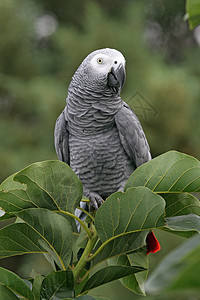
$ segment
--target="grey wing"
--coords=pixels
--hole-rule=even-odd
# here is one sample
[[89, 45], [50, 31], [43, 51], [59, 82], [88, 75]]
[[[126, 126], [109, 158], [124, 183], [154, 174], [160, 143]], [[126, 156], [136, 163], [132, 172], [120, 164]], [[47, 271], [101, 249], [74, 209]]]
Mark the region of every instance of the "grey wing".
[[60, 160], [65, 162], [69, 165], [70, 164], [69, 145], [69, 132], [67, 128], [67, 120], [66, 122], [64, 111], [63, 111], [58, 118], [56, 122], [54, 134], [55, 147], [57, 155], [59, 159]]
[[[65, 162], [69, 165], [70, 165], [70, 161], [69, 144], [69, 132], [67, 128], [67, 121], [65, 117], [65, 112], [63, 111], [58, 118], [56, 122], [54, 134], [55, 146], [56, 152], [59, 159], [60, 160]], [[77, 208], [75, 210], [75, 215], [81, 219], [83, 222], [86, 217], [86, 216], [82, 211]], [[80, 202], [80, 206], [84, 209], [86, 209], [86, 202]], [[76, 221], [78, 231], [80, 231], [80, 224]]]
[[115, 122], [118, 130], [121, 142], [126, 152], [130, 158], [135, 167], [139, 167], [142, 164], [150, 160], [151, 160], [151, 155], [149, 146], [145, 135], [141, 125], [136, 115], [135, 114], [125, 102], [124, 103], [122, 107], [117, 113], [115, 116]]

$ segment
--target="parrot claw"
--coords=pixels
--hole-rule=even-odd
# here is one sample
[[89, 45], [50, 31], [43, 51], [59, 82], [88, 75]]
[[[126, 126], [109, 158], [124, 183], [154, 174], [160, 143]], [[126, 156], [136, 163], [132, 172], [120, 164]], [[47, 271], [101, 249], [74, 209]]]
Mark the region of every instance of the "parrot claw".
[[94, 208], [95, 210], [99, 210], [98, 209], [102, 204], [104, 201], [99, 194], [95, 193], [96, 192], [91, 192], [89, 196], [90, 202], [90, 207]]

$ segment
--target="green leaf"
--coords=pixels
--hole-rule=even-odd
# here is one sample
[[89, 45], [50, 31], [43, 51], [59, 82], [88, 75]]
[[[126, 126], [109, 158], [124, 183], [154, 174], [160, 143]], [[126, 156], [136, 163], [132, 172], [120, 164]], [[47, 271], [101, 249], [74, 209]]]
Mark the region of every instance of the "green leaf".
[[187, 0], [186, 3], [186, 10], [188, 17], [189, 21], [190, 29], [193, 29], [200, 24], [200, 4], [199, 0]]
[[10, 214], [8, 214], [4, 212], [1, 210], [0, 211], [0, 222], [3, 221], [10, 219], [16, 217]]
[[18, 223], [10, 225], [5, 227], [0, 230], [0, 258], [23, 254], [32, 253], [49, 253], [50, 255], [58, 265], [61, 268], [67, 267], [70, 262], [71, 258], [72, 250], [72, 240], [73, 236], [70, 224], [65, 218], [51, 211], [44, 209], [27, 209], [16, 214], [27, 223]]
[[[57, 161], [45, 161], [40, 163], [36, 163], [29, 166], [16, 174], [9, 177], [2, 185], [5, 190], [0, 191], [0, 207], [8, 213], [13, 214], [18, 211], [29, 208], [33, 208], [37, 207], [44, 208], [62, 213], [70, 222], [75, 232], [77, 231], [77, 227], [73, 218], [62, 212], [62, 210], [74, 213], [74, 210], [81, 200], [82, 194], [82, 186], [81, 182], [69, 166], [63, 162]], [[13, 179], [18, 181], [19, 182], [13, 181]]]
[[[142, 187], [129, 189], [126, 193], [117, 192], [111, 195], [106, 201], [98, 210], [95, 220], [95, 224], [98, 234], [102, 241], [99, 241], [93, 252], [98, 253], [92, 261], [93, 266], [103, 261], [115, 256], [129, 253], [146, 245], [146, 237], [149, 231], [148, 230], [158, 226], [164, 226], [164, 209], [165, 201], [159, 196], [153, 193], [149, 189]], [[107, 236], [109, 240], [106, 240]]]
[[34, 279], [33, 281], [32, 288], [33, 293], [35, 297], [35, 300], [40, 300], [40, 296], [41, 286], [44, 279], [44, 276], [43, 276], [39, 274], [37, 274]]
[[[98, 296], [83, 295], [79, 296], [73, 299], [82, 300], [111, 300], [109, 299], [104, 297]], [[66, 299], [64, 300], [68, 300], [70, 299]]]
[[150, 294], [158, 294], [166, 291], [173, 290], [200, 289], [200, 278], [199, 274], [200, 266], [200, 234], [196, 234], [196, 235], [188, 240], [179, 247], [166, 256], [156, 269], [152, 272], [146, 283], [146, 292]]
[[18, 276], [14, 273], [8, 270], [1, 267], [0, 268], [0, 283], [15, 293], [19, 295], [24, 297], [29, 300], [34, 300], [34, 296], [32, 292], [25, 282]]
[[8, 190], [10, 191], [6, 192], [0, 191], [0, 205], [5, 211], [9, 213], [13, 213], [13, 214], [18, 211], [29, 208], [34, 208], [38, 207], [42, 208], [46, 208], [50, 210], [58, 210], [58, 208], [55, 202], [46, 191], [42, 190], [38, 185], [33, 182], [30, 181], [28, 185], [26, 190], [20, 189]]
[[16, 174], [14, 177], [14, 180], [28, 185], [32, 182], [38, 185], [41, 190], [45, 190], [54, 200], [60, 209], [66, 211], [73, 212], [78, 205], [82, 197], [83, 191], [81, 182], [74, 172], [72, 170], [66, 163], [57, 160], [55, 161], [45, 161], [32, 164]]
[[47, 275], [44, 279], [41, 286], [41, 298], [46, 299], [52, 299], [53, 295], [54, 296], [58, 298], [61, 299], [69, 297], [73, 298], [74, 296], [74, 280], [72, 271], [68, 270], [64, 270], [66, 271], [54, 271]]
[[178, 216], [174, 217], [166, 218], [167, 223], [166, 224], [166, 228], [168, 228], [173, 231], [192, 231], [200, 233], [200, 217], [194, 214], [190, 214], [188, 215]]
[[7, 191], [13, 189], [25, 189], [25, 185], [22, 184], [18, 182], [14, 181], [14, 177], [16, 174], [17, 173], [13, 174], [4, 180], [0, 185], [0, 190]]
[[46, 252], [44, 250], [39, 243], [39, 239], [41, 239], [35, 231], [26, 224], [24, 223], [19, 223], [15, 224], [12, 224], [5, 227], [0, 230], [0, 258], [4, 258], [16, 255], [19, 255], [31, 253], [42, 253]]
[[[139, 249], [140, 248], [144, 246], [146, 246], [146, 237], [149, 232], [150, 231], [143, 231], [141, 232], [131, 233], [124, 235], [118, 237], [114, 239], [109, 241], [103, 248], [96, 256], [92, 261], [93, 266], [99, 263], [115, 256], [129, 253]], [[102, 245], [102, 243], [103, 242], [99, 241], [96, 246], [94, 250], [95, 253]]]
[[[124, 286], [131, 290], [137, 294], [141, 295], [145, 295], [145, 290], [144, 286], [147, 278], [148, 272], [148, 270], [147, 270], [131, 275], [130, 275], [127, 277], [125, 277], [121, 280]], [[142, 248], [127, 256], [131, 265], [139, 266], [144, 268], [148, 269], [148, 260], [146, 252], [146, 249]]]
[[142, 165], [133, 172], [126, 183], [125, 190], [131, 187], [144, 186], [157, 193], [194, 192], [200, 192], [200, 162], [195, 158], [185, 154], [174, 151], [170, 151], [163, 154]]
[[88, 236], [86, 232], [84, 231], [82, 231], [79, 235], [76, 241], [76, 247], [77, 249], [81, 248], [85, 248], [87, 244], [88, 240]]
[[[29, 166], [23, 170], [8, 178], [7, 182], [3, 182], [3, 187], [7, 187], [7, 191], [4, 190], [0, 191], [0, 207], [8, 213], [13, 214], [18, 211], [25, 209], [38, 207], [56, 211], [63, 214], [69, 221], [73, 227], [73, 231], [78, 231], [73, 217], [63, 213], [62, 210], [74, 213], [74, 210], [81, 200], [82, 194], [82, 183], [68, 165], [59, 161], [44, 161], [46, 162], [36, 163]], [[15, 182], [14, 183], [13, 178], [22, 183]]]
[[84, 286], [82, 290], [82, 292], [88, 291], [99, 286], [104, 284], [115, 280], [138, 272], [144, 271], [144, 268], [135, 266], [110, 266], [103, 268], [91, 276]]
[[166, 227], [163, 227], [162, 230], [178, 236], [182, 237], [187, 239], [195, 235], [196, 233], [196, 231], [180, 231], [172, 230]]
[[70, 223], [63, 217], [53, 212], [46, 209], [30, 208], [32, 209], [28, 209], [21, 211], [17, 212], [16, 215], [29, 225], [38, 235], [39, 244], [54, 257], [54, 259], [60, 268], [62, 269], [68, 266], [70, 262], [72, 253], [72, 249], [73, 235]]
[[152, 192], [148, 189], [144, 187], [129, 188], [125, 193], [117, 192], [111, 195], [101, 206], [98, 210], [96, 214], [95, 221], [95, 225], [98, 235], [103, 243], [104, 242], [112, 238], [123, 234], [127, 234], [131, 232], [137, 232], [143, 230], [148, 230], [157, 227], [164, 226], [164, 212], [165, 202], [162, 197]]
[[0, 285], [0, 293], [1, 299], [6, 300], [19, 300], [19, 298], [9, 289], [5, 286], [1, 284]]
[[81, 300], [109, 300], [109, 299], [104, 297], [98, 296], [83, 295], [78, 297], [77, 297], [74, 299]]
[[162, 194], [161, 196], [165, 199], [166, 203], [166, 217], [170, 217], [183, 215], [192, 214], [190, 213], [200, 216], [200, 201], [194, 196], [188, 193], [177, 193], [173, 194]]
[[[128, 255], [123, 255], [113, 259], [109, 260], [109, 265], [113, 265], [118, 264], [116, 265], [131, 266], [135, 266], [142, 267], [146, 269], [148, 269], [148, 260], [146, 250], [145, 248], [141, 248], [136, 251], [135, 252]], [[148, 270], [146, 270], [141, 272], [129, 275], [120, 279], [121, 282], [124, 286], [132, 291], [137, 294], [141, 295], [145, 295], [145, 290], [144, 285], [146, 281], [148, 273]]]
[[[62, 298], [62, 300], [70, 300], [74, 299], [81, 300], [111, 300], [105, 297], [98, 296], [82, 295], [74, 298]], [[60, 298], [53, 296], [52, 300], [56, 300], [60, 299]], [[4, 299], [6, 300], [10, 300], [10, 298], [8, 299]]]

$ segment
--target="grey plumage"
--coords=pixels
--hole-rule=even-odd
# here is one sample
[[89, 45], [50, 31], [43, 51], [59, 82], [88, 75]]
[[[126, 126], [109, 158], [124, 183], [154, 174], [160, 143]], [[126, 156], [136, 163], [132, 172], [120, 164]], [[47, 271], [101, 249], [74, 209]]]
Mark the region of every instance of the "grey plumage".
[[[82, 181], [85, 195], [91, 200], [91, 205], [97, 209], [100, 204], [112, 193], [119, 190], [123, 190], [125, 184], [128, 178], [137, 167], [151, 159], [149, 146], [140, 123], [133, 111], [130, 108], [120, 97], [120, 92], [124, 82], [125, 76], [125, 60], [122, 54], [118, 51], [114, 49], [102, 49], [93, 52], [86, 57], [73, 76], [68, 89], [67, 103], [65, 108], [57, 120], [55, 128], [55, 147], [59, 159], [66, 162], [74, 171]], [[80, 211], [76, 213], [80, 216]]]

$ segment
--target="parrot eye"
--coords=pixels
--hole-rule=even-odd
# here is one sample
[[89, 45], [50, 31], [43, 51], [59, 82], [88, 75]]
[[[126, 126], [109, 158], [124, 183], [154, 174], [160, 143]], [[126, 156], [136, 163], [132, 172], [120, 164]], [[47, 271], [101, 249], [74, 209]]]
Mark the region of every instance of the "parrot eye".
[[100, 65], [101, 64], [103, 63], [103, 59], [102, 58], [98, 58], [97, 61]]

